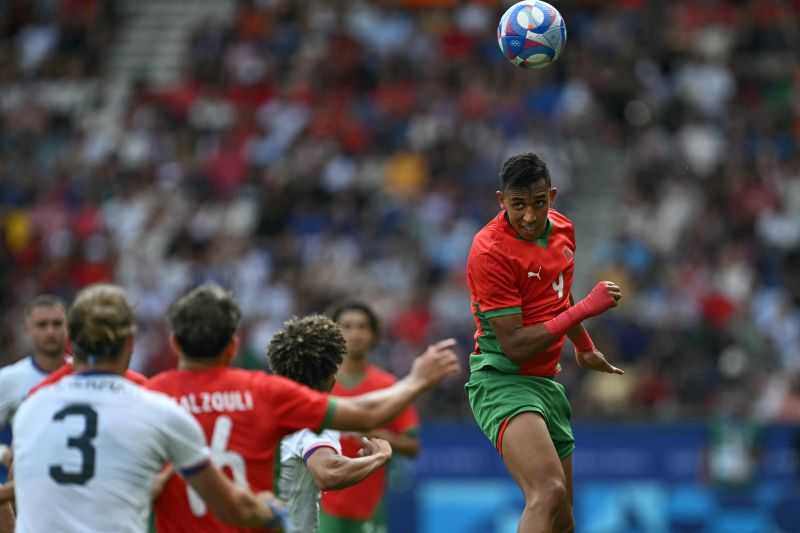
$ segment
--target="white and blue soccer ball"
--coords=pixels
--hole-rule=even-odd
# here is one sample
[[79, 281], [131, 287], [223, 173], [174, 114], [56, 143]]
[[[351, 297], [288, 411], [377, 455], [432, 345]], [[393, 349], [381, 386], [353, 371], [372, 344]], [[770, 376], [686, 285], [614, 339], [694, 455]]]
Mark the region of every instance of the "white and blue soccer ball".
[[504, 56], [515, 65], [524, 68], [542, 68], [548, 66], [559, 57], [567, 38], [565, 22], [559, 12], [551, 4], [538, 0], [523, 0], [509, 7], [500, 20], [497, 31], [499, 46]]

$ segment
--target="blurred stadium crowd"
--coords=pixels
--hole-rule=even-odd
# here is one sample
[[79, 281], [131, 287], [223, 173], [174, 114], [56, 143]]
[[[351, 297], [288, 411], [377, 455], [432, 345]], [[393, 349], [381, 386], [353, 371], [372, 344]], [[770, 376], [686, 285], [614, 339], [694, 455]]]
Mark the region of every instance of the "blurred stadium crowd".
[[[127, 287], [136, 302], [140, 325], [133, 367], [150, 374], [175, 364], [165, 339], [164, 311], [174, 297], [203, 280], [214, 279], [233, 289], [245, 312], [242, 366], [261, 366], [269, 337], [288, 317], [322, 310], [341, 298], [361, 298], [373, 304], [384, 320], [384, 336], [375, 361], [399, 373], [431, 339], [453, 335], [467, 353], [473, 331], [463, 267], [473, 233], [495, 213], [494, 188], [499, 165], [509, 154], [532, 149], [544, 155], [560, 193], [558, 207], [578, 221], [579, 288], [600, 279], [616, 279], [627, 293], [623, 307], [589, 326], [600, 349], [627, 372], [624, 378], [585, 374], [564, 358], [564, 374], [577, 418], [695, 418], [726, 407], [732, 394], [763, 420], [800, 420], [800, 55], [800, 4], [797, 0], [555, 1], [568, 23], [569, 40], [563, 58], [542, 72], [514, 69], [498, 53], [494, 26], [506, 4], [491, 1], [240, 1], [233, 21], [203, 20], [186, 43], [185, 74], [180, 84], [160, 88], [137, 80], [117, 128], [99, 128], [104, 64], [121, 23], [115, 3], [96, 0], [1, 1], [0, 80], [0, 301], [0, 364], [25, 354], [20, 308], [38, 292], [53, 292], [69, 300], [82, 285], [111, 279]], [[422, 413], [432, 419], [469, 419], [460, 380], [427, 399]], [[600, 211], [609, 223], [593, 227], [582, 214]]]

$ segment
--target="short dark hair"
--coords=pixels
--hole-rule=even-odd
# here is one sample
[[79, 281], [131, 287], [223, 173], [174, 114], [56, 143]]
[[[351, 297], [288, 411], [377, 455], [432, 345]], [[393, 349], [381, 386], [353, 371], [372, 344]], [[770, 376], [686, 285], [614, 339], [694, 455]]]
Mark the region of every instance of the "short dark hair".
[[347, 347], [339, 326], [329, 318], [322, 315], [311, 315], [301, 318], [294, 318], [284, 322], [284, 327], [275, 334], [268, 345], [267, 354], [271, 369], [275, 373], [315, 389], [320, 390], [337, 371]]
[[350, 300], [339, 304], [333, 307], [328, 314], [337, 323], [344, 312], [354, 311], [360, 312], [366, 315], [370, 327], [377, 343], [380, 332], [380, 321], [374, 310], [364, 302], [355, 300]]
[[499, 175], [499, 186], [501, 191], [511, 188], [525, 188], [529, 187], [543, 178], [549, 188], [551, 184], [551, 179], [546, 163], [537, 155], [531, 152], [527, 152], [513, 156], [506, 160], [503, 165]]
[[49, 294], [40, 294], [26, 304], [23, 311], [26, 318], [30, 316], [34, 309], [42, 307], [54, 307], [59, 306], [66, 309], [64, 302], [59, 297]]
[[168, 322], [177, 344], [185, 356], [192, 359], [212, 359], [218, 357], [230, 342], [238, 328], [241, 317], [241, 310], [230, 293], [215, 283], [207, 283], [194, 289], [173, 303], [168, 310]]

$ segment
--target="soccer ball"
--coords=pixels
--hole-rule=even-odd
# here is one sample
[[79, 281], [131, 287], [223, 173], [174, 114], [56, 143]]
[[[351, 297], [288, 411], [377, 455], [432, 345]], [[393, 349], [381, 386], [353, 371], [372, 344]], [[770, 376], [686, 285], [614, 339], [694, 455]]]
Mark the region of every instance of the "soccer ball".
[[523, 0], [509, 7], [500, 20], [497, 31], [499, 47], [504, 56], [515, 65], [524, 68], [543, 68], [555, 61], [559, 56], [567, 38], [565, 22], [558, 11], [551, 4], [538, 0]]

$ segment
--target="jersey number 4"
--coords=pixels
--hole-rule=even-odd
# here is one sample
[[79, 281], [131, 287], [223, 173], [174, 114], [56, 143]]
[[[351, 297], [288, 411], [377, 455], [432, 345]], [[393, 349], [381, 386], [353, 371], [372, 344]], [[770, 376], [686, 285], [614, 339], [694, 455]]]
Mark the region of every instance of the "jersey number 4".
[[[211, 458], [213, 463], [221, 469], [229, 468], [232, 473], [234, 482], [241, 487], [248, 488], [245, 463], [241, 455], [227, 449], [233, 427], [233, 423], [230, 417], [222, 415], [216, 419], [210, 444]], [[207, 511], [206, 504], [192, 488], [187, 485], [189, 503], [193, 514], [199, 517], [205, 515]]]
[[559, 300], [563, 298], [564, 294], [564, 281], [563, 272], [559, 274], [559, 275], [556, 281], [553, 281], [552, 288], [558, 295]]
[[84, 431], [78, 435], [70, 436], [67, 440], [67, 447], [75, 449], [81, 454], [81, 461], [80, 470], [76, 472], [68, 471], [61, 465], [50, 465], [49, 470], [49, 475], [56, 483], [64, 485], [85, 485], [95, 474], [95, 464], [96, 450], [92, 441], [97, 436], [98, 414], [89, 404], [71, 404], [54, 414], [52, 421], [59, 422], [70, 416], [84, 417]]

